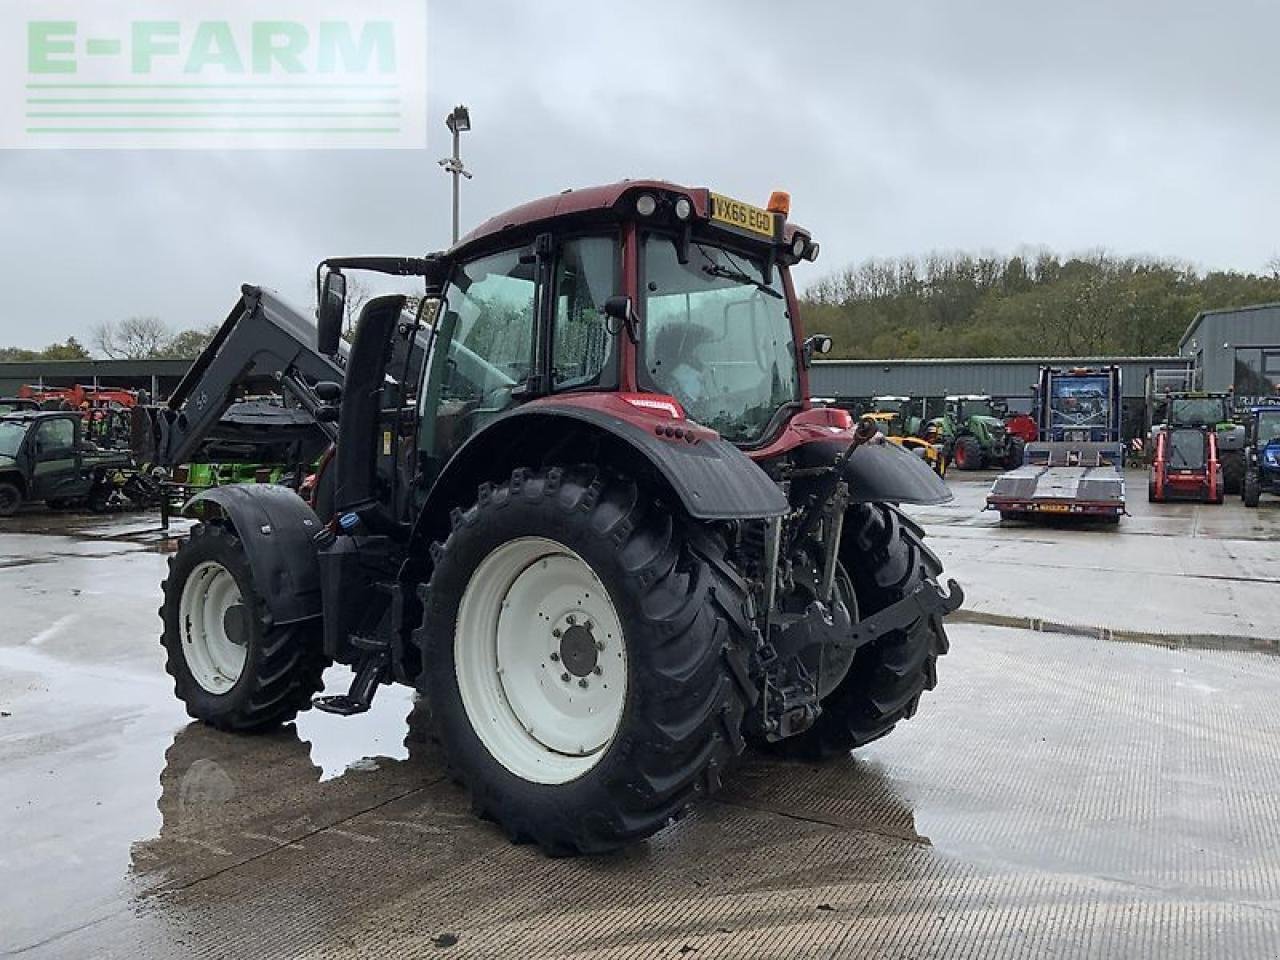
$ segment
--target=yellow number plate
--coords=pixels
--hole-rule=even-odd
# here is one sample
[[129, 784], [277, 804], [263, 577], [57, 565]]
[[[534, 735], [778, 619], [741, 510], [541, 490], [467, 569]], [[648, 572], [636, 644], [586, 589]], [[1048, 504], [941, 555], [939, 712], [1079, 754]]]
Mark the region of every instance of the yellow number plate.
[[774, 235], [775, 227], [774, 215], [766, 210], [714, 193], [710, 193], [710, 216], [713, 221], [741, 230], [772, 239]]
[[1038, 509], [1044, 512], [1069, 512], [1069, 506], [1064, 504], [1041, 504]]

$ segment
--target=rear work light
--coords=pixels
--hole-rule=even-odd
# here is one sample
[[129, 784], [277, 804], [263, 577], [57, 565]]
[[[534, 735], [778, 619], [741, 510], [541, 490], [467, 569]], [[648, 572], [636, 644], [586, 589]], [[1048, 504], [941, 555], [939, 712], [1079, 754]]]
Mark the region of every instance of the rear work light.
[[636, 212], [643, 217], [650, 217], [656, 212], [657, 206], [657, 199], [651, 194], [641, 194], [637, 199], [635, 204]]
[[674, 212], [677, 219], [683, 221], [688, 220], [692, 213], [692, 204], [689, 198], [681, 196], [674, 202]]

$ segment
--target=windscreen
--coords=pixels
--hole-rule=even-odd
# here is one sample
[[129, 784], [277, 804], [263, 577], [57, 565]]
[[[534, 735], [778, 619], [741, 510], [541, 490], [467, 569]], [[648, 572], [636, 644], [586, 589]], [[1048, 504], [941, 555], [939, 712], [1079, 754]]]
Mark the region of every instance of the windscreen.
[[1110, 384], [1109, 377], [1087, 377], [1056, 378], [1052, 381], [1051, 394], [1051, 427], [1068, 429], [1105, 428], [1109, 425], [1110, 403], [1109, 396]]
[[1264, 446], [1270, 443], [1280, 441], [1280, 410], [1273, 412], [1264, 412], [1258, 416], [1258, 444]]
[[0, 421], [0, 456], [15, 457], [27, 432], [26, 424], [13, 421]]
[[729, 441], [748, 444], [759, 441], [779, 407], [799, 399], [797, 365], [790, 316], [780, 283], [765, 284], [762, 264], [749, 256], [702, 243], [690, 244], [688, 264], [679, 263], [674, 242], [666, 236], [649, 235], [644, 242], [642, 287], [644, 298], [642, 364], [652, 386], [677, 398], [693, 419], [720, 432]]
[[1171, 424], [1206, 425], [1214, 425], [1229, 419], [1225, 401], [1220, 398], [1202, 398], [1175, 398], [1171, 401], [1170, 420]]

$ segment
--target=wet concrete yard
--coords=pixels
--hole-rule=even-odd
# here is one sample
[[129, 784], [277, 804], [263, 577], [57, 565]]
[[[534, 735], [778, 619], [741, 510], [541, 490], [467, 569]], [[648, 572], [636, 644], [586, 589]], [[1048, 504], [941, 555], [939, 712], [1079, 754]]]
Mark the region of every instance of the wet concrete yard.
[[371, 714], [347, 720], [311, 712], [272, 736], [231, 738], [188, 722], [161, 664], [156, 614], [166, 546], [151, 518], [24, 515], [0, 527], [0, 956], [75, 958], [443, 956], [510, 957], [1273, 957], [1280, 953], [1280, 658], [1274, 654], [1280, 615], [1280, 501], [1246, 512], [1235, 499], [1220, 507], [1134, 503], [1120, 528], [1003, 526], [980, 509], [986, 481], [957, 476], [953, 505], [917, 512], [970, 601], [919, 716], [853, 758], [815, 767], [749, 755], [719, 797], [647, 843], [608, 859], [550, 860], [473, 819], [424, 734], [424, 710], [407, 690], [383, 689]]

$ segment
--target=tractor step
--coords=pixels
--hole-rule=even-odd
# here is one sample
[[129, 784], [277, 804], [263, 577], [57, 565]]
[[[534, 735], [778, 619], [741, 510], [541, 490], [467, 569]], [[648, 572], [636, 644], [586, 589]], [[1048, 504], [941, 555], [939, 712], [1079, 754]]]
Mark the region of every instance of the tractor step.
[[346, 693], [341, 695], [323, 696], [315, 697], [312, 702], [313, 706], [320, 711], [341, 716], [351, 716], [367, 712], [372, 704], [368, 702], [361, 702]]
[[349, 691], [345, 694], [317, 697], [313, 698], [312, 705], [320, 711], [341, 716], [351, 716], [363, 713], [369, 710], [378, 686], [384, 678], [390, 657], [387, 649], [383, 648], [371, 651], [362, 658], [353, 678]]

